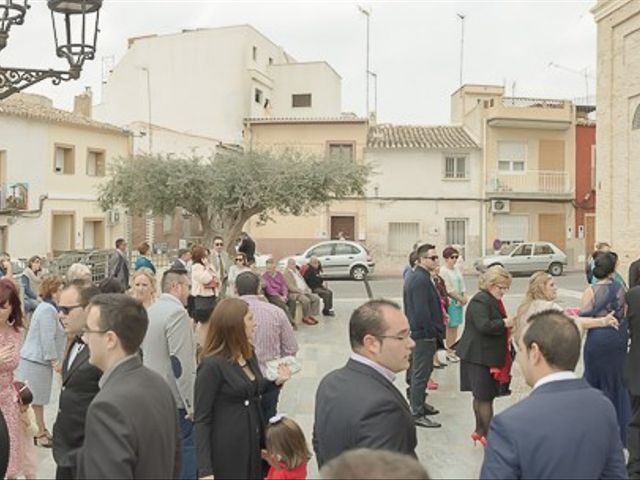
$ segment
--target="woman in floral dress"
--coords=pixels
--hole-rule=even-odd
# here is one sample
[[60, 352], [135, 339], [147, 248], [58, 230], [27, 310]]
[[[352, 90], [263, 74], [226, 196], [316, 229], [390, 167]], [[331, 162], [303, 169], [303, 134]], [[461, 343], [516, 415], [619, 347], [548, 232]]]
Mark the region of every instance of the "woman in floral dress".
[[21, 470], [23, 456], [21, 436], [21, 429], [20, 408], [15, 390], [13, 386], [14, 374], [19, 362], [22, 337], [23, 316], [19, 296], [14, 283], [6, 277], [0, 280], [0, 407], [8, 428], [10, 440], [10, 452], [8, 468], [6, 474], [6, 478], [15, 478]]

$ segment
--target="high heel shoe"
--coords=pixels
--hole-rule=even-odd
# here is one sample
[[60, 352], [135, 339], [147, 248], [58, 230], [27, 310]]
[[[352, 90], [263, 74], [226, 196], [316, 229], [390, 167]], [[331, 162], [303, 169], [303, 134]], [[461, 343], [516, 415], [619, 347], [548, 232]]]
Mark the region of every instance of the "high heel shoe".
[[487, 445], [487, 438], [481, 435], [476, 432], [471, 433], [471, 437], [474, 442], [474, 447], [476, 444], [476, 442], [480, 442], [480, 444], [484, 447], [488, 446]]

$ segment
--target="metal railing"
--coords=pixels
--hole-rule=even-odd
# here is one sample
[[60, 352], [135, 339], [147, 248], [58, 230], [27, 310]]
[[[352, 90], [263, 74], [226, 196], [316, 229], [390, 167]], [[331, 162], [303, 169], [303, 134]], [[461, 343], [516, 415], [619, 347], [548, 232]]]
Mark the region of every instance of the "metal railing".
[[507, 173], [499, 171], [490, 172], [488, 179], [487, 188], [488, 192], [503, 193], [537, 193], [566, 194], [571, 192], [570, 178], [568, 172], [549, 171], [537, 170], [529, 170], [519, 173]]
[[538, 108], [559, 109], [563, 109], [568, 102], [563, 100], [517, 97], [502, 97], [502, 105], [506, 107], [527, 108]]

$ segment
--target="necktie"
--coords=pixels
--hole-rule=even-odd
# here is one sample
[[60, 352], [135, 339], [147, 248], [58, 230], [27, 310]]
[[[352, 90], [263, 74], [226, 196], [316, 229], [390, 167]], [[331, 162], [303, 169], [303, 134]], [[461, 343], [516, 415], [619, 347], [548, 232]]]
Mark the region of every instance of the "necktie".
[[218, 253], [219, 267], [219, 275], [221, 280], [225, 279], [224, 278], [224, 265], [220, 253]]

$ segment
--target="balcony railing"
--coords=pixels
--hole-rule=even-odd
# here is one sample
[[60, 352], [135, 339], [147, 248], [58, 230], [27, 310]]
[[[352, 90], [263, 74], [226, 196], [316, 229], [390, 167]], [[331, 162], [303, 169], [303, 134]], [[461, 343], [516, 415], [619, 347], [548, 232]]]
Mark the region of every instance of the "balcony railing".
[[568, 102], [563, 100], [517, 97], [502, 97], [502, 103], [505, 107], [528, 108], [562, 109], [563, 109]]
[[535, 170], [530, 170], [522, 172], [512, 172], [494, 171], [489, 174], [487, 186], [487, 191], [491, 193], [512, 194], [532, 193], [537, 194], [554, 194], [564, 195], [572, 193], [569, 174], [566, 172]]
[[28, 192], [29, 188], [27, 183], [0, 183], [0, 210], [24, 210], [28, 209]]

